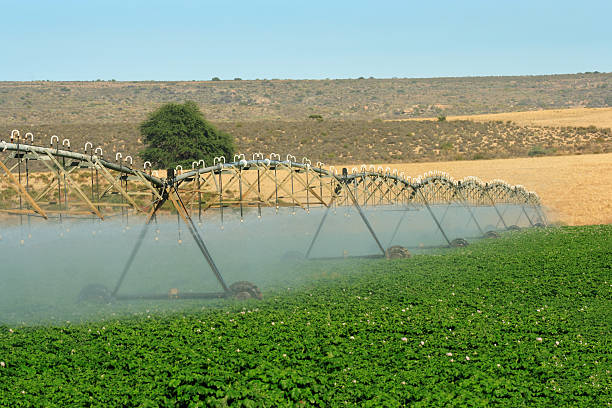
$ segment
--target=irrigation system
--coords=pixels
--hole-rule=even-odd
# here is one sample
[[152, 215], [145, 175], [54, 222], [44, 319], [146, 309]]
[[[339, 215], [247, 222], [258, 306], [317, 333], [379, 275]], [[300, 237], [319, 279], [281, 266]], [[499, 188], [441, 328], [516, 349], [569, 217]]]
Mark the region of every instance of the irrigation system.
[[[152, 222], [162, 213], [170, 211], [180, 217], [220, 285], [222, 292], [200, 293], [180, 293], [172, 288], [168, 294], [142, 296], [137, 298], [176, 298], [261, 297], [257, 287], [243, 280], [228, 286], [211, 253], [198, 225], [213, 213], [221, 222], [231, 217], [237, 217], [241, 223], [246, 217], [260, 217], [270, 208], [275, 214], [282, 208], [309, 213], [317, 208], [322, 215], [311, 240], [301, 257], [314, 260], [313, 249], [331, 210], [343, 207], [353, 208], [376, 245], [377, 253], [366, 256], [392, 257], [402, 256], [404, 249], [400, 246], [386, 247], [367, 216], [367, 208], [389, 208], [403, 213], [393, 228], [391, 242], [400, 230], [411, 228], [404, 218], [409, 211], [423, 210], [431, 219], [444, 240], [441, 245], [449, 247], [468, 245], [462, 237], [451, 236], [443, 225], [446, 212], [453, 206], [465, 209], [466, 219], [474, 225], [481, 237], [493, 237], [496, 233], [485, 226], [479, 217], [479, 209], [488, 208], [493, 210], [496, 220], [495, 230], [516, 229], [519, 220], [506, 214], [509, 208], [516, 210], [527, 227], [547, 226], [547, 220], [538, 195], [519, 185], [512, 186], [501, 180], [484, 182], [473, 176], [457, 181], [446, 173], [433, 171], [414, 179], [392, 169], [365, 165], [351, 169], [327, 167], [321, 162], [313, 164], [306, 157], [300, 161], [288, 154], [284, 160], [276, 153], [265, 156], [259, 152], [248, 158], [243, 154], [235, 155], [231, 162], [218, 156], [210, 166], [200, 160], [185, 170], [180, 166], [174, 169], [154, 170], [149, 162], [137, 169], [131, 156], [118, 153], [108, 159], [101, 148], [87, 142], [81, 151], [73, 150], [69, 140], [52, 136], [47, 146], [37, 145], [31, 132], [22, 137], [15, 129], [8, 141], [0, 140], [0, 212], [22, 224], [35, 218], [57, 222], [77, 218], [102, 220], [120, 217], [125, 221], [137, 214], [144, 216], [144, 224], [118, 280], [112, 289], [93, 285], [84, 289], [82, 296], [112, 300], [131, 299], [135, 296], [120, 295], [119, 291]], [[442, 214], [433, 207], [447, 209]]]

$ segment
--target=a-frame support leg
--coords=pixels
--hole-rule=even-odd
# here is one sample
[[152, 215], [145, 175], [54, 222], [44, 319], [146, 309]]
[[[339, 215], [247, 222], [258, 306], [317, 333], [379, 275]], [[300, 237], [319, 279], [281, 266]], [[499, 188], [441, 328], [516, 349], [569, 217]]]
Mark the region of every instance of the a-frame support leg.
[[30, 204], [36, 213], [40, 214], [43, 218], [48, 219], [48, 218], [45, 212], [28, 193], [24, 187], [19, 182], [11, 172], [4, 164], [1, 160], [0, 163], [0, 167], [6, 174], [10, 181], [10, 185], [19, 195], [21, 197], [23, 196]]
[[370, 233], [376, 242], [383, 256], [387, 253], [385, 250], [368, 220], [357, 201], [353, 193], [350, 188], [342, 182], [341, 183], [342, 187], [347, 191], [349, 197], [356, 208], [360, 216], [367, 227]]
[[[173, 191], [169, 192], [169, 197], [175, 207], [183, 219], [197, 245], [207, 261], [217, 279], [226, 293], [230, 293], [231, 291], [225, 282], [209, 251], [200, 235], [181, 198], [176, 187], [177, 186], [172, 186]], [[173, 197], [173, 193], [176, 195]]]
[[546, 226], [548, 226], [549, 225], [548, 220], [543, 210], [542, 210], [540, 205], [535, 205], [533, 206], [539, 218], [544, 224]]
[[505, 229], [508, 229], [508, 226], [505, 221], [502, 215], [499, 210], [495, 204], [494, 200], [492, 198], [489, 194], [488, 191], [485, 191], [485, 193], [489, 199], [498, 216], [500, 219], [500, 220], [504, 226]]
[[311, 242], [305, 257], [308, 259], [321, 230], [323, 225], [336, 198], [342, 189], [346, 191], [349, 198], [357, 210], [359, 215], [371, 234], [380, 250], [383, 256], [386, 254], [385, 250], [359, 204], [353, 193], [349, 187], [345, 186], [345, 182], [341, 179], [337, 177], [338, 184], [336, 188], [337, 190], [329, 203], [316, 231], [312, 241]]
[[331, 206], [333, 203], [333, 198], [329, 206], [328, 205], [314, 235], [306, 253], [305, 258], [308, 259], [316, 241], [319, 235], [323, 225], [332, 207]]
[[389, 241], [388, 246], [392, 246], [391, 245], [396, 236], [399, 231], [399, 229], [407, 214], [409, 210], [407, 207], [402, 213], [402, 215], [395, 228], [391, 237]]
[[531, 218], [527, 213], [524, 206], [522, 204], [521, 207], [522, 212], [525, 216], [529, 222], [531, 227], [534, 227], [534, 224]]
[[481, 235], [484, 235], [484, 232], [476, 218], [471, 208], [465, 199], [462, 193], [458, 190], [457, 189], [457, 194], [459, 197], [463, 206], [466, 208], [469, 213], [471, 218], [474, 222], [478, 229]]
[[449, 246], [451, 246], [451, 242], [448, 237], [434, 213], [429, 204], [427, 200], [419, 188], [418, 190], [417, 190], [423, 201], [428, 211], [433, 219], [439, 230], [442, 234], [446, 241]]
[[160, 199], [154, 207], [151, 212], [148, 216], [146, 221], [142, 229], [134, 247], [122, 272], [119, 278], [111, 295], [112, 298], [115, 298], [121, 286], [123, 281], [133, 262], [136, 256], [139, 251], [143, 241], [148, 231], [149, 226], [155, 214], [167, 200], [168, 196], [167, 192], [163, 192], [162, 199]]

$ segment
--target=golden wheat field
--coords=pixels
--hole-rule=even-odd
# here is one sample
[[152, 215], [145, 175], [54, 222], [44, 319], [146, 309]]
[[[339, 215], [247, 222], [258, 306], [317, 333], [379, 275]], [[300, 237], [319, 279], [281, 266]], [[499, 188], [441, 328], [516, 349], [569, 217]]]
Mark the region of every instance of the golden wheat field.
[[468, 176], [476, 176], [486, 181], [494, 179], [502, 179], [511, 184], [522, 184], [528, 189], [538, 193], [544, 206], [548, 208], [550, 220], [572, 225], [607, 224], [612, 223], [612, 154], [597, 154], [595, 155], [559, 156], [547, 157], [525, 158], [425, 163], [381, 164], [381, 166], [395, 168], [410, 176], [417, 176], [431, 170], [445, 171], [455, 178], [462, 178]]
[[[445, 118], [450, 121], [455, 120], [471, 120], [479, 122], [492, 121], [511, 121], [518, 124], [527, 125], [561, 127], [586, 127], [593, 126], [601, 128], [612, 128], [612, 108], [575, 108], [512, 112], [490, 114], [451, 116]], [[402, 120], [424, 120], [422, 119], [399, 119]], [[431, 118], [431, 120], [437, 120], [437, 118]]]

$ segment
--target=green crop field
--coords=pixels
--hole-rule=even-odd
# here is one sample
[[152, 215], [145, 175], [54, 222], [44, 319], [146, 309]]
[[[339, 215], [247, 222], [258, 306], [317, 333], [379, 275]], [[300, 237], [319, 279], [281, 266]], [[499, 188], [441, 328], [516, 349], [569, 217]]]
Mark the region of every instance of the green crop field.
[[210, 304], [184, 303], [182, 309], [151, 312], [132, 317], [58, 326], [0, 326], [0, 405], [9, 407], [30, 406], [385, 406], [573, 406], [608, 407], [612, 400], [612, 226], [556, 228], [508, 233], [499, 239], [479, 242], [466, 248], [439, 251], [402, 260], [313, 262], [292, 270], [294, 284], [267, 291], [265, 301], [219, 302]]

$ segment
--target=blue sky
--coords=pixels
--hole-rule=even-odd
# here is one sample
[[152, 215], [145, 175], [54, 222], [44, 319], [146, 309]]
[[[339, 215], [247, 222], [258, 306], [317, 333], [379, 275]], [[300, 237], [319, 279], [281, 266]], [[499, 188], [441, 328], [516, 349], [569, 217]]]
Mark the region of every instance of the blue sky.
[[215, 76], [225, 79], [292, 78], [420, 77], [572, 73], [588, 71], [612, 72], [612, 1], [493, 1], [281, 1], [121, 1], [54, 1], [0, 0], [0, 80], [92, 80], [96, 79], [137, 80], [207, 80]]

